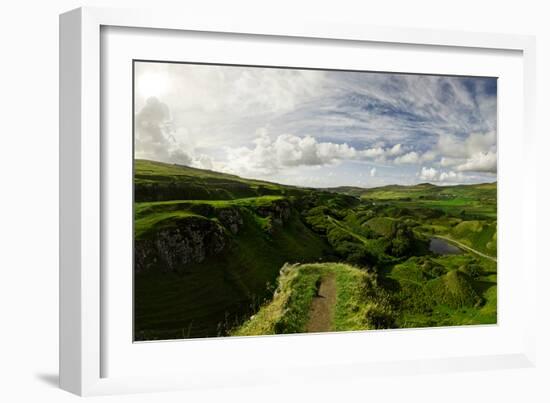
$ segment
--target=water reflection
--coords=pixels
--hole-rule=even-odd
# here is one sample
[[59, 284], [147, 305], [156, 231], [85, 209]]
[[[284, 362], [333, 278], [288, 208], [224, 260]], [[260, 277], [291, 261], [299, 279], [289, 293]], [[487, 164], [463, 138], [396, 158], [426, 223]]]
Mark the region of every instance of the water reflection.
[[442, 255], [447, 255], [458, 254], [462, 253], [462, 250], [455, 246], [440, 238], [431, 238], [430, 241], [429, 249], [434, 253]]

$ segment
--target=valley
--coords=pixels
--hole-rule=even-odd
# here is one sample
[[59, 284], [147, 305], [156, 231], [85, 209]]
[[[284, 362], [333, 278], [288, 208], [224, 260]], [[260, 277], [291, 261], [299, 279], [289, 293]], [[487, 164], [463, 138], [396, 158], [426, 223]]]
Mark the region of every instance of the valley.
[[473, 185], [437, 186], [427, 183], [411, 186], [388, 186], [368, 189], [348, 187], [318, 189], [289, 186], [184, 166], [135, 159], [134, 176], [134, 324], [136, 341], [231, 336], [464, 325], [496, 323], [497, 299], [497, 183]]

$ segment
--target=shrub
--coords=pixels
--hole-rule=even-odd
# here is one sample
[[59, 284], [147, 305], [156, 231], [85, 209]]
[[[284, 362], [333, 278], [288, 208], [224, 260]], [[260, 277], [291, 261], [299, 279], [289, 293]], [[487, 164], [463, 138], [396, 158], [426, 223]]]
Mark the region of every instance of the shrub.
[[377, 274], [373, 272], [367, 272], [362, 281], [362, 288], [363, 300], [367, 305], [364, 316], [367, 328], [376, 329], [396, 328], [396, 323], [397, 315], [395, 311], [389, 294], [379, 283]]
[[396, 315], [392, 308], [390, 304], [384, 302], [382, 303], [377, 303], [369, 305], [366, 311], [365, 315], [365, 319], [369, 328], [377, 329], [381, 329], [396, 328]]
[[483, 270], [480, 265], [473, 263], [469, 264], [468, 264], [461, 266], [459, 270], [466, 274], [467, 275], [472, 278], [477, 278], [483, 274]]
[[422, 271], [431, 277], [434, 278], [438, 277], [446, 273], [446, 269], [442, 266], [440, 265], [435, 263], [428, 259], [422, 265]]
[[390, 250], [388, 251], [391, 255], [395, 256], [400, 257], [408, 255], [411, 251], [413, 243], [414, 238], [412, 233], [409, 229], [405, 227], [397, 230], [395, 236], [392, 240]]

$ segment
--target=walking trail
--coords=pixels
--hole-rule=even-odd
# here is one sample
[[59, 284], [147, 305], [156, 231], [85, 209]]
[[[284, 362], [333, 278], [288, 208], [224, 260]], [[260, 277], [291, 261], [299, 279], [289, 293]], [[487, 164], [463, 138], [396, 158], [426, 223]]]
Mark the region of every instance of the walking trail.
[[320, 287], [318, 296], [314, 297], [310, 310], [310, 316], [309, 321], [306, 327], [306, 332], [325, 332], [331, 330], [333, 313], [336, 300], [336, 281], [334, 273], [323, 277]]

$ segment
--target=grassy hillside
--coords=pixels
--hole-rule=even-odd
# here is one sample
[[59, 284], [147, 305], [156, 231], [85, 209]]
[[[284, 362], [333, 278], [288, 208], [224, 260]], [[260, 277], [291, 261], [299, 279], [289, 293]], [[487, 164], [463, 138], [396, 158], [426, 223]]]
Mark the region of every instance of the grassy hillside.
[[[243, 220], [237, 234], [233, 234], [227, 227], [223, 227], [229, 244], [220, 254], [208, 256], [202, 261], [188, 263], [171, 272], [162, 272], [162, 266], [156, 270], [152, 269], [136, 275], [136, 330], [140, 338], [177, 338], [182, 336], [193, 337], [222, 334], [244, 315], [254, 310], [258, 304], [270, 295], [270, 285], [276, 282], [279, 268], [286, 262], [317, 261], [330, 254], [330, 249], [324, 240], [305, 227], [293, 209], [285, 224], [270, 223], [270, 218], [260, 216], [254, 206], [255, 200], [248, 205], [240, 205], [236, 208]], [[136, 236], [140, 239], [153, 235], [167, 226], [177, 225], [186, 226], [187, 212], [172, 211], [168, 214], [158, 212], [154, 214], [155, 220], [149, 220], [147, 216], [139, 220], [136, 226]], [[215, 216], [199, 216], [205, 220], [218, 221]], [[148, 329], [162, 329], [156, 333]], [[170, 294], [166, 295], [166, 289], [172, 290]], [[144, 220], [149, 227], [144, 229]]]
[[[160, 227], [169, 225], [172, 221], [191, 216], [214, 218], [217, 212], [230, 208], [237, 208], [254, 209], [261, 206], [267, 207], [277, 200], [282, 200], [282, 196], [262, 196], [232, 200], [195, 200], [156, 202], [150, 202], [136, 203], [134, 212], [135, 222], [135, 234], [137, 239], [141, 239]], [[259, 222], [266, 221], [260, 217], [256, 217]]]
[[[328, 328], [334, 331], [396, 327], [414, 327], [496, 322], [496, 262], [473, 252], [496, 256], [496, 184], [449, 186], [440, 187], [428, 184], [365, 189], [350, 187], [323, 189], [299, 188], [172, 164], [135, 160], [135, 245], [134, 252], [135, 340], [150, 340], [256, 334], [292, 333], [311, 328], [312, 302], [318, 303], [319, 281], [333, 281], [335, 304]], [[436, 236], [456, 241], [474, 251], [464, 249], [457, 255], [446, 255], [431, 249], [431, 239]]]
[[469, 185], [438, 186], [428, 183], [409, 186], [393, 185], [362, 190], [361, 197], [367, 199], [390, 200], [397, 200], [401, 199], [410, 200], [455, 200], [455, 203], [461, 201], [469, 200], [470, 201], [480, 201], [496, 203], [496, 183], [490, 183]]
[[[136, 165], [136, 194], [144, 183], [177, 185], [179, 191], [189, 194], [188, 189], [200, 186], [215, 199], [185, 199], [158, 201], [135, 201], [136, 274], [135, 279], [135, 335], [138, 340], [164, 339], [223, 335], [271, 295], [280, 267], [286, 262], [316, 262], [333, 256], [333, 252], [327, 241], [305, 225], [298, 209], [320, 198], [330, 204], [324, 193], [312, 195], [310, 190], [303, 190], [180, 166], [137, 160]], [[270, 189], [275, 195], [236, 198], [228, 189], [235, 189], [235, 182], [241, 185], [239, 195], [265, 192], [258, 189]], [[326, 193], [331, 196], [330, 202], [339, 205], [345, 204], [345, 196]], [[191, 255], [190, 259], [182, 260], [181, 254]], [[175, 247], [178, 239], [185, 247]], [[296, 200], [296, 194], [302, 195], [302, 199]], [[225, 199], [217, 199], [223, 192]], [[194, 231], [184, 236], [190, 228]]]
[[441, 326], [495, 323], [496, 319], [497, 286], [496, 279], [496, 263], [470, 254], [461, 255], [431, 256], [414, 257], [387, 269], [386, 280], [388, 287], [394, 290], [393, 296], [399, 312], [397, 320], [399, 327], [412, 327]]
[[251, 335], [301, 333], [305, 331], [309, 316], [311, 305], [316, 293], [316, 283], [322, 278], [332, 275], [336, 277], [336, 303], [331, 322], [330, 331], [337, 331], [376, 329], [382, 322], [392, 325], [394, 313], [387, 302], [387, 296], [381, 288], [377, 287], [374, 275], [351, 265], [334, 263], [324, 263], [322, 264], [288, 265], [283, 266], [278, 282], [278, 286], [273, 300], [265, 304], [255, 315], [242, 325], [232, 331], [232, 335], [244, 336]]
[[239, 198], [254, 197], [266, 195], [291, 195], [302, 194], [301, 190], [293, 187], [280, 185], [263, 181], [244, 179], [234, 175], [193, 168], [185, 166], [144, 160], [135, 160], [134, 169], [134, 196], [136, 202], [151, 201], [180, 200], [229, 200]]
[[[306, 330], [311, 311], [311, 306], [316, 294], [316, 284], [320, 279], [334, 274], [336, 278], [337, 296], [334, 312], [331, 318], [331, 331], [367, 330], [381, 328], [402, 328], [496, 323], [496, 293], [495, 266], [490, 264], [485, 265], [470, 257], [456, 257], [457, 261], [445, 268], [445, 259], [433, 260], [412, 259], [394, 267], [387, 279], [383, 280], [373, 273], [347, 264], [328, 263], [283, 266], [276, 291], [272, 300], [266, 303], [244, 323], [231, 331], [231, 335], [243, 336], [273, 334], [301, 333]], [[474, 275], [468, 268], [468, 264], [478, 266], [482, 270]], [[453, 269], [457, 262], [459, 267]], [[388, 285], [393, 280], [394, 284]]]
[[400, 220], [408, 219], [417, 224], [415, 229], [418, 233], [443, 235], [496, 258], [497, 246], [497, 188], [496, 183], [449, 186], [436, 186], [429, 184], [423, 184], [412, 186], [388, 186], [379, 188], [367, 189], [361, 196], [363, 201], [378, 210], [384, 210], [387, 215], [396, 217]]

